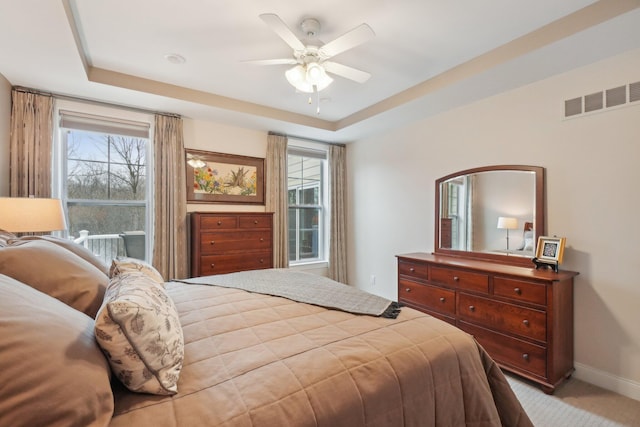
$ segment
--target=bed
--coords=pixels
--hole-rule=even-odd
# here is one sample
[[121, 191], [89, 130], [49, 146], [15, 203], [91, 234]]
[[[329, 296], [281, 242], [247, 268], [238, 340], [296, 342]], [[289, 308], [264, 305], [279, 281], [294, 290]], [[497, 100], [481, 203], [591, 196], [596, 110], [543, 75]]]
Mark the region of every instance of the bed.
[[[151, 265], [125, 257], [106, 267], [76, 245], [50, 236], [20, 238], [0, 237], [0, 425], [122, 426], [532, 426], [499, 368], [471, 336], [435, 318], [406, 307], [399, 309], [393, 303], [380, 312], [363, 314], [360, 307], [334, 306], [317, 297], [282, 296], [282, 290], [246, 289], [245, 282], [251, 282], [258, 272], [241, 273], [165, 283]], [[289, 270], [267, 270], [272, 280], [295, 283], [302, 276], [320, 285], [348, 287], [346, 301], [360, 292], [350, 287]], [[380, 300], [363, 293], [359, 295], [364, 299]], [[318, 287], [320, 293], [335, 289]]]

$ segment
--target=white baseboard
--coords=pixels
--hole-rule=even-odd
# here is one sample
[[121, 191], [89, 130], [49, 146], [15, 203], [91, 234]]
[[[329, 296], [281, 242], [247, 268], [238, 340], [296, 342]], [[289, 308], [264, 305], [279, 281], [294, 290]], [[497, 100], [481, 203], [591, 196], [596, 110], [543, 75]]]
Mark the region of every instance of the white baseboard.
[[599, 370], [589, 366], [578, 363], [575, 363], [575, 371], [573, 375], [576, 378], [622, 395], [636, 400], [640, 401], [640, 383], [617, 376], [604, 371]]

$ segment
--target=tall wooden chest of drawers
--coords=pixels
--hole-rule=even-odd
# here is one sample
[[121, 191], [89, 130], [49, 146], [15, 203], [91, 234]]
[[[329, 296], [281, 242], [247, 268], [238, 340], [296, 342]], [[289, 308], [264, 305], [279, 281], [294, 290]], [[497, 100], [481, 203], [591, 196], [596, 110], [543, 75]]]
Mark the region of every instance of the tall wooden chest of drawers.
[[398, 255], [398, 298], [399, 302], [444, 320], [473, 335], [503, 369], [516, 373], [540, 384], [545, 392], [550, 393], [573, 372], [573, 279], [578, 273], [570, 271], [550, 271], [447, 256], [422, 253]]
[[273, 268], [273, 214], [256, 212], [244, 213], [227, 212], [217, 213], [193, 212], [191, 216], [191, 276], [194, 277], [248, 270]]

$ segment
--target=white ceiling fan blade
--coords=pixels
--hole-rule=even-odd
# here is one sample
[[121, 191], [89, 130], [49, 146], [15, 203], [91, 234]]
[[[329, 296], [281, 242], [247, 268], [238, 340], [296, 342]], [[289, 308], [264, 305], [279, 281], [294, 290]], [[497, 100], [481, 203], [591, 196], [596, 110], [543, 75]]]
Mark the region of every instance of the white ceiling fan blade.
[[273, 59], [257, 60], [253, 60], [241, 61], [243, 62], [252, 64], [257, 65], [294, 65], [298, 63], [297, 59], [291, 58], [284, 58], [280, 59]]
[[305, 48], [304, 44], [300, 41], [284, 22], [275, 14], [262, 14], [258, 16], [280, 37], [292, 48], [297, 51], [298, 50], [304, 50]]
[[319, 50], [320, 53], [326, 57], [331, 57], [357, 46], [373, 38], [376, 35], [369, 25], [363, 23], [350, 31], [328, 43], [322, 46]]
[[322, 62], [322, 65], [326, 71], [351, 80], [355, 81], [359, 83], [364, 83], [371, 77], [370, 73], [337, 63], [329, 61]]

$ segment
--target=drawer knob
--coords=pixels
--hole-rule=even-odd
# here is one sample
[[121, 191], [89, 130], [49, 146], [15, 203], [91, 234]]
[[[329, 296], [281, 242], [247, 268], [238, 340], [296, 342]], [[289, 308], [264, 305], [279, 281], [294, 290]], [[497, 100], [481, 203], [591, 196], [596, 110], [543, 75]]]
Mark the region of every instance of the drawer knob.
[[522, 292], [520, 288], [515, 288], [514, 290], [515, 294], [520, 295], [522, 294]]
[[415, 272], [415, 268], [411, 267], [410, 269], [409, 267], [409, 271], [412, 273]]
[[222, 221], [218, 221], [217, 224], [218, 226], [222, 225]]
[[254, 224], [258, 224], [258, 220], [254, 220]]
[[261, 264], [264, 263], [264, 259], [260, 259], [259, 261]]
[[458, 276], [454, 276], [453, 279], [454, 281], [458, 282], [460, 280]]
[[473, 312], [475, 311], [475, 306], [471, 305], [470, 304], [469, 309], [472, 313]]
[[523, 355], [522, 353], [522, 358], [526, 361], [530, 360], [529, 359], [529, 355], [528, 353], [524, 353]]
[[209, 243], [212, 245], [216, 244], [215, 243], [215, 241], [213, 240]]
[[408, 293], [411, 292], [411, 288], [407, 288], [404, 290]]
[[526, 326], [528, 327], [530, 322], [526, 319], [521, 322]]
[[264, 240], [264, 238], [260, 238], [260, 242], [263, 242]]
[[215, 263], [211, 263], [210, 266], [212, 268], [216, 267], [215, 266]]
[[440, 297], [440, 302], [444, 303], [445, 301], [445, 297]]

